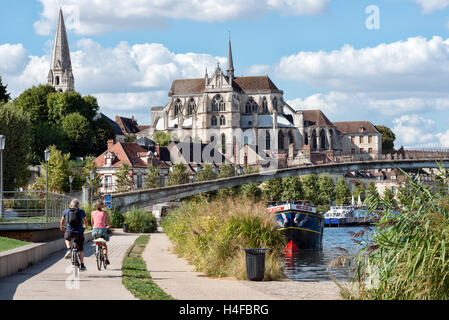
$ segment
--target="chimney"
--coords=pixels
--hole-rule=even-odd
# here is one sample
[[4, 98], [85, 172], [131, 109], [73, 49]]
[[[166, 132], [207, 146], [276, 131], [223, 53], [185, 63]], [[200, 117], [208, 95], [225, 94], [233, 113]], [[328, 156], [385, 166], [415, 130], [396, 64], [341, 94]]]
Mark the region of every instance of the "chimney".
[[114, 141], [113, 139], [109, 139], [107, 142], [107, 150], [110, 151], [111, 151], [113, 144], [114, 146]]

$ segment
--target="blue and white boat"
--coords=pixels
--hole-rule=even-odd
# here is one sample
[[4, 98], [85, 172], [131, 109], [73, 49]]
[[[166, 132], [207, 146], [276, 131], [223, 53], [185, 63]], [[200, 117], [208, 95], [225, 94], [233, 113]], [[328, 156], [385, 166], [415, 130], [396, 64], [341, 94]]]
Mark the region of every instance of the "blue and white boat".
[[332, 206], [329, 211], [325, 213], [325, 226], [328, 227], [349, 226], [358, 225], [365, 225], [371, 223], [375, 217], [374, 215], [369, 215], [367, 209], [363, 207], [358, 207], [351, 205], [347, 206]]

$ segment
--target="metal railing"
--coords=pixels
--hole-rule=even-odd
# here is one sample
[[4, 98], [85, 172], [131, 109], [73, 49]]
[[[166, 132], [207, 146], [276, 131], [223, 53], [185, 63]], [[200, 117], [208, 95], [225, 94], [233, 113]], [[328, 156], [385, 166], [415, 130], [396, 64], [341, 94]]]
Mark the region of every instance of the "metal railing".
[[64, 209], [68, 208], [71, 200], [71, 198], [67, 196], [51, 192], [46, 193], [45, 191], [5, 191], [3, 194], [3, 212], [0, 212], [0, 224], [23, 223], [53, 224], [59, 222]]

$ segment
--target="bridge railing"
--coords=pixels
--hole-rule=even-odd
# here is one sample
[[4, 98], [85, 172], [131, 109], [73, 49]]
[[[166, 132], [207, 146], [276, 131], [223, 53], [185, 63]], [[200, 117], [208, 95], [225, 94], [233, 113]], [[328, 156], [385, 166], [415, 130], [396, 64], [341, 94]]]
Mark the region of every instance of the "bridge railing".
[[3, 212], [0, 212], [0, 224], [18, 224], [22, 223], [33, 224], [54, 224], [60, 221], [63, 210], [69, 207], [71, 198], [67, 196], [51, 192], [46, 193], [45, 191], [5, 191], [3, 194]]

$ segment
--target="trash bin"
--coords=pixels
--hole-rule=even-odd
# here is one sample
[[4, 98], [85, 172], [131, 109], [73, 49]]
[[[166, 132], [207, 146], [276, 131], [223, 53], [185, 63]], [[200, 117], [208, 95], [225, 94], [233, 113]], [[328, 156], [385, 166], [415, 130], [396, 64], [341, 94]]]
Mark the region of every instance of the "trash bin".
[[128, 229], [129, 225], [124, 223], [123, 226], [123, 232], [128, 232]]
[[248, 280], [257, 281], [261, 281], [264, 279], [265, 267], [265, 254], [268, 249], [266, 248], [245, 248], [246, 256], [246, 268], [247, 276]]

